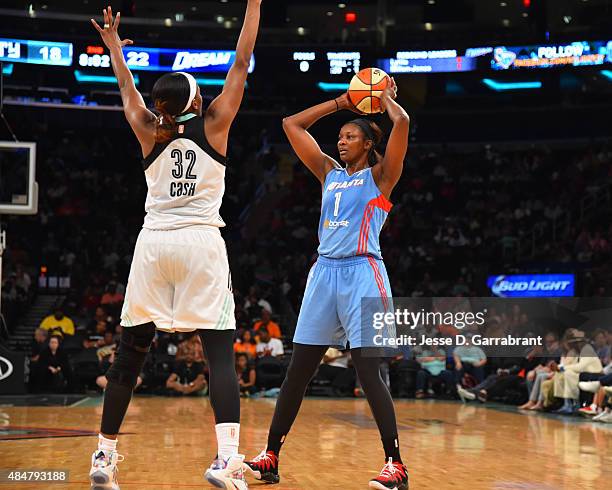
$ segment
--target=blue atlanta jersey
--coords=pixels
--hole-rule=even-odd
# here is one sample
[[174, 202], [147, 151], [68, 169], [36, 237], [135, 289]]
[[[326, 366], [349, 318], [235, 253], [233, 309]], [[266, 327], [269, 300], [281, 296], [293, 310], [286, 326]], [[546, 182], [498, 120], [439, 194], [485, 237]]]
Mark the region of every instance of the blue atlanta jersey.
[[319, 228], [319, 243], [318, 254], [327, 258], [342, 258], [363, 255], [368, 255], [382, 259], [379, 240], [380, 232], [392, 205], [381, 192], [374, 181], [371, 168], [367, 168], [350, 175], [342, 168], [332, 169], [327, 175], [323, 187], [322, 204]]

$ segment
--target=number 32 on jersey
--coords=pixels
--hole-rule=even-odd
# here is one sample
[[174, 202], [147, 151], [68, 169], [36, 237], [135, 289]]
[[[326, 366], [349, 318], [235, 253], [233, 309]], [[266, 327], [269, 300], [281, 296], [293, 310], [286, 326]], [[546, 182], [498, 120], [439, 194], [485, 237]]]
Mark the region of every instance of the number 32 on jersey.
[[174, 159], [174, 166], [171, 173], [173, 178], [170, 184], [170, 197], [190, 197], [195, 195], [197, 176], [194, 171], [196, 160], [196, 153], [192, 150], [188, 150], [184, 153], [178, 149], [173, 149], [170, 156]]

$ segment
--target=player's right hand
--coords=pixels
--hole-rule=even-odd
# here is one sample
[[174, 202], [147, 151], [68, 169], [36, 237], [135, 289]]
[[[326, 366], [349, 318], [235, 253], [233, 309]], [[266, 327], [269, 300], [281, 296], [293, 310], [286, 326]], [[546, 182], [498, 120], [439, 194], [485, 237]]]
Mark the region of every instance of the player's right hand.
[[118, 34], [118, 27], [120, 23], [120, 11], [113, 20], [112, 9], [110, 6], [104, 9], [103, 8], [104, 22], [104, 26], [102, 29], [94, 19], [90, 19], [94, 27], [100, 34], [105, 45], [110, 49], [114, 47], [122, 48], [124, 46], [133, 44], [133, 41], [129, 39], [121, 40]]

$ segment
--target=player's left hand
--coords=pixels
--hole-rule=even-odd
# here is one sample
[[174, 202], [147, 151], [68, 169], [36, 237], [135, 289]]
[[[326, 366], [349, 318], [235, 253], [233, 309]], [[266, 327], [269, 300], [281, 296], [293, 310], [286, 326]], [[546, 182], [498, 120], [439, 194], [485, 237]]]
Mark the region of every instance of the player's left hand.
[[393, 77], [389, 77], [389, 83], [383, 92], [381, 98], [381, 105], [384, 113], [386, 110], [386, 104], [388, 100], [395, 100], [397, 96], [397, 91], [398, 91], [396, 83]]
[[133, 44], [133, 40], [127, 39], [121, 40], [118, 34], [118, 27], [120, 23], [120, 11], [113, 20], [112, 8], [109, 6], [103, 10], [104, 20], [104, 26], [102, 29], [95, 20], [91, 18], [91, 21], [94, 27], [100, 34], [105, 45], [110, 49], [114, 47], [122, 47]]
[[346, 92], [337, 98], [335, 100], [338, 105], [338, 110], [349, 110], [360, 115], [368, 115], [355, 107], [355, 106], [351, 101], [348, 95], [348, 92]]

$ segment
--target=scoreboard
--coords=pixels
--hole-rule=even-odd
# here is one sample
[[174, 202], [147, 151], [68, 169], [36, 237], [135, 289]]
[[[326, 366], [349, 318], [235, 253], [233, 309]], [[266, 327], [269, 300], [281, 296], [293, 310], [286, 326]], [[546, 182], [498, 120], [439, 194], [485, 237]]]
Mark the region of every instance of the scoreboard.
[[[160, 72], [169, 71], [180, 71], [206, 73], [227, 73], [236, 59], [236, 51], [200, 50], [172, 49], [128, 46], [122, 49], [128, 66], [131, 70]], [[80, 67], [111, 68], [110, 57], [103, 46], [91, 45], [86, 47], [77, 55], [78, 63]], [[253, 72], [255, 65], [255, 59], [253, 55], [249, 68], [249, 73]]]
[[[263, 46], [257, 48], [258, 70], [265, 74], [275, 73], [280, 78], [291, 76], [291, 82], [312, 86], [312, 82], [348, 82], [354, 73], [367, 66], [380, 68], [390, 74], [418, 74], [472, 72], [525, 71], [543, 68], [597, 66], [612, 65], [612, 41], [579, 41], [558, 45], [506, 46], [489, 46], [459, 49], [378, 51], [367, 48], [355, 49], [348, 46], [333, 50], [304, 46], [298, 50], [292, 46], [280, 48]], [[110, 55], [107, 48], [97, 38], [93, 44], [35, 40], [0, 38], [0, 62], [8, 62], [5, 73], [9, 77], [14, 70], [12, 63], [72, 67], [78, 82], [114, 83]], [[213, 81], [215, 85], [223, 85], [222, 78], [235, 62], [236, 54], [234, 50], [137, 46], [123, 47], [126, 63], [131, 70], [151, 73], [178, 71], [218, 75]], [[249, 73], [255, 72], [255, 55], [250, 60]]]
[[311, 73], [319, 75], [325, 75], [334, 76], [338, 75], [351, 76], [362, 68], [362, 53], [359, 51], [333, 51], [311, 50], [305, 50], [303, 51], [292, 51], [288, 61], [302, 73]]
[[0, 61], [58, 66], [72, 66], [73, 48], [72, 43], [30, 40], [10, 39], [0, 38]]

